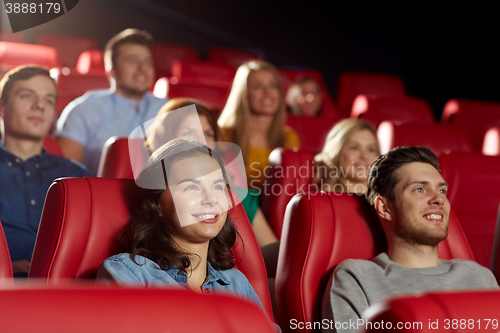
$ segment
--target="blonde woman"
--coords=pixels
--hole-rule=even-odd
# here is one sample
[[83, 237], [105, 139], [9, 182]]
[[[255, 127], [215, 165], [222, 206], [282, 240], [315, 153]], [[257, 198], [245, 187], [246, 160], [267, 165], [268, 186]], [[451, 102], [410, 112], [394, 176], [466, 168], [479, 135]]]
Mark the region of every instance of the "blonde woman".
[[314, 159], [316, 163], [316, 173], [314, 181], [323, 191], [347, 192], [352, 193], [364, 193], [366, 188], [367, 175], [368, 167], [380, 153], [379, 145], [376, 133], [373, 127], [364, 121], [356, 119], [344, 119], [336, 124], [331, 130], [328, 135], [322, 152], [316, 155]]
[[275, 67], [267, 62], [259, 60], [252, 60], [241, 65], [237, 70], [228, 100], [218, 121], [226, 140], [237, 144], [241, 149], [245, 163], [249, 190], [262, 190], [268, 158], [273, 149], [277, 147], [294, 148], [299, 148], [300, 144], [297, 136], [290, 127], [285, 126], [286, 111], [281, 80], [280, 76]]

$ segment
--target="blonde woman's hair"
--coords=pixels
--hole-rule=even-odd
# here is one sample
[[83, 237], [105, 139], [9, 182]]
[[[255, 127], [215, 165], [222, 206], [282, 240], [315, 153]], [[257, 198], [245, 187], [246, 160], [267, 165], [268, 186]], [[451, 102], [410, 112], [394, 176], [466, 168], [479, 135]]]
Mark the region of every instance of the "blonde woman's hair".
[[374, 135], [376, 142], [377, 154], [380, 155], [380, 149], [376, 131], [372, 126], [363, 120], [355, 119], [344, 119], [336, 124], [330, 131], [327, 136], [323, 150], [313, 158], [316, 165], [316, 171], [314, 179], [314, 184], [324, 184], [330, 180], [330, 174], [340, 174], [337, 172], [333, 173], [329, 172], [332, 167], [339, 167], [339, 161], [340, 153], [345, 146], [351, 139], [354, 134], [361, 130], [369, 130]]
[[241, 65], [237, 70], [227, 102], [219, 118], [218, 123], [222, 130], [226, 133], [230, 135], [232, 142], [237, 144], [240, 148], [244, 158], [248, 157], [251, 129], [249, 125], [252, 111], [250, 105], [248, 97], [248, 78], [250, 73], [258, 71], [268, 71], [273, 74], [277, 82], [280, 95], [279, 109], [275, 114], [267, 135], [270, 147], [273, 149], [277, 147], [284, 146], [284, 129], [286, 112], [283, 94], [281, 78], [276, 68], [269, 63], [261, 60], [251, 60]]

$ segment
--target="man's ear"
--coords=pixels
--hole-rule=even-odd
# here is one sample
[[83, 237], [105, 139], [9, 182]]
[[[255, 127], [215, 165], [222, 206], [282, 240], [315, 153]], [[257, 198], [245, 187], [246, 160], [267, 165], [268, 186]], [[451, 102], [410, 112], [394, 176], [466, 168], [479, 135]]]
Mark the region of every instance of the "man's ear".
[[387, 198], [380, 196], [379, 196], [375, 199], [374, 206], [374, 207], [379, 217], [383, 219], [388, 221], [392, 221], [394, 218], [394, 211], [391, 203]]

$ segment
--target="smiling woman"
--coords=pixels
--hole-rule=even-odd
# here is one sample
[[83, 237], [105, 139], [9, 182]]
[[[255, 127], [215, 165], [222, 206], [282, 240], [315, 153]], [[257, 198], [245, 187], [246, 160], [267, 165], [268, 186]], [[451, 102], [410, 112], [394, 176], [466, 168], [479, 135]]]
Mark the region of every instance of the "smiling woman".
[[137, 180], [139, 187], [138, 200], [136, 212], [120, 241], [120, 245], [127, 252], [110, 257], [101, 265], [97, 277], [102, 280], [113, 280], [121, 284], [160, 285], [191, 289], [197, 292], [209, 293], [213, 291], [230, 293], [244, 297], [261, 305], [260, 301], [245, 276], [239, 271], [233, 268], [235, 264], [231, 250], [237, 239], [237, 232], [227, 212], [234, 205], [228, 183], [228, 179], [222, 161], [213, 150], [196, 142], [175, 138], [155, 151]]

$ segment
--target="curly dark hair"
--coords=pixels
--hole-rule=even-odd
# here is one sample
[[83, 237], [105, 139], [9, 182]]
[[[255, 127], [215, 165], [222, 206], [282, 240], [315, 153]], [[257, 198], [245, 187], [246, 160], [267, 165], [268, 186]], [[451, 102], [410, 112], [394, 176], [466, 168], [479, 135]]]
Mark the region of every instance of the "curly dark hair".
[[373, 205], [377, 197], [381, 196], [388, 199], [394, 204], [396, 199], [394, 189], [399, 180], [396, 171], [405, 164], [416, 162], [426, 163], [430, 164], [439, 171], [439, 160], [432, 151], [425, 147], [403, 146], [405, 147], [397, 147], [385, 154], [378, 156], [374, 162], [370, 165], [367, 183], [367, 190], [365, 194], [366, 198], [371, 205]]
[[[221, 167], [224, 180], [228, 184], [227, 176], [220, 157], [208, 147], [196, 142], [179, 139], [173, 139], [155, 151], [148, 162], [148, 167], [142, 172], [137, 180], [139, 186], [136, 210], [120, 241], [120, 245], [123, 250], [131, 254], [134, 261], [136, 255], [141, 255], [155, 262], [164, 270], [175, 268], [185, 272], [190, 267], [195, 254], [183, 252], [172, 237], [173, 225], [177, 222], [172, 214], [162, 214], [159, 204], [163, 195], [170, 191], [165, 183], [166, 189], [151, 189], [158, 188], [158, 175], [167, 182], [166, 178], [173, 165], [178, 161], [186, 158], [203, 155], [211, 155]], [[239, 236], [228, 213], [226, 221], [218, 235], [209, 241], [208, 255], [207, 259], [215, 270], [226, 270], [235, 267], [234, 257], [231, 249]], [[229, 185], [226, 185], [230, 194]], [[231, 193], [228, 198], [232, 198]]]

